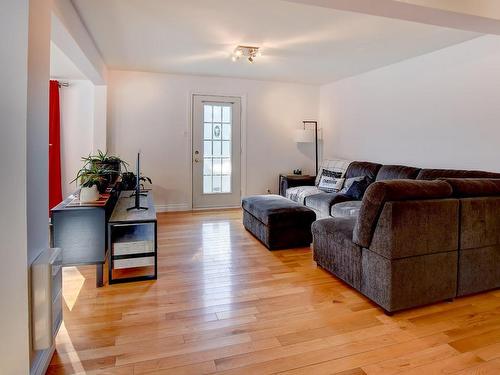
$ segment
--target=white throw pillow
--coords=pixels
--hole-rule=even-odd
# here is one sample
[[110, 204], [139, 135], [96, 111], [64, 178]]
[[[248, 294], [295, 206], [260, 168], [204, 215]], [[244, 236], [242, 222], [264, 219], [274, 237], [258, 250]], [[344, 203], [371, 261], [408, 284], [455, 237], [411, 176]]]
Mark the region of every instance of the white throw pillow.
[[344, 183], [345, 179], [341, 178], [341, 173], [324, 169], [322, 172], [319, 182], [318, 187], [320, 190], [331, 193], [332, 192], [338, 192], [342, 187]]

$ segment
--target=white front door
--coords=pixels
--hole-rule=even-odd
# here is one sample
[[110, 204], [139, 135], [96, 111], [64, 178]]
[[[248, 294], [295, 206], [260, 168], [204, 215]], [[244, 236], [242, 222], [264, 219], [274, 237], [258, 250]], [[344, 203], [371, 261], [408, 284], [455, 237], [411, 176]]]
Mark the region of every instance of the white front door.
[[241, 167], [240, 163], [241, 157], [241, 99], [236, 97], [226, 97], [193, 95], [193, 147], [192, 164], [193, 186], [193, 208], [228, 207], [240, 206], [241, 198]]

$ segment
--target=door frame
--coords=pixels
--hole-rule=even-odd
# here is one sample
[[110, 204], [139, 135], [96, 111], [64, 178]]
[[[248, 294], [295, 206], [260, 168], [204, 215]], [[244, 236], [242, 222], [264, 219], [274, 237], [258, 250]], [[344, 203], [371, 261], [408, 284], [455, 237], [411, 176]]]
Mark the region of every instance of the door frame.
[[208, 207], [210, 208], [193, 208], [193, 183], [194, 185], [193, 176], [193, 125], [194, 97], [197, 96], [232, 97], [236, 97], [240, 98], [240, 148], [241, 152], [240, 157], [240, 182], [241, 198], [245, 196], [247, 192], [247, 95], [239, 93], [215, 92], [193, 91], [188, 94], [188, 115], [187, 148], [188, 152], [187, 157], [189, 172], [188, 174], [189, 178], [188, 187], [189, 185], [189, 209], [197, 211], [210, 210], [221, 208], [234, 208], [239, 206]]

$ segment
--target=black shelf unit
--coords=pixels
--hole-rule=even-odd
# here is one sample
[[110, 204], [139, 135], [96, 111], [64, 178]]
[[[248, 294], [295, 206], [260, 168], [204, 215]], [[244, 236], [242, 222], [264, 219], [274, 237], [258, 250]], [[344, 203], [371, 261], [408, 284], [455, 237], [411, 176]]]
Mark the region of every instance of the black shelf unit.
[[[156, 215], [152, 201], [150, 192], [145, 196], [141, 198], [141, 205], [148, 207], [148, 211], [136, 210], [127, 210], [130, 206], [133, 199], [135, 199], [130, 197], [130, 192], [124, 191], [121, 194], [108, 225], [109, 271], [109, 284], [148, 280], [157, 280], [157, 222]], [[152, 268], [154, 272], [126, 277], [116, 277], [113, 273], [118, 273], [124, 270], [134, 270], [134, 274], [141, 270], [145, 271]]]

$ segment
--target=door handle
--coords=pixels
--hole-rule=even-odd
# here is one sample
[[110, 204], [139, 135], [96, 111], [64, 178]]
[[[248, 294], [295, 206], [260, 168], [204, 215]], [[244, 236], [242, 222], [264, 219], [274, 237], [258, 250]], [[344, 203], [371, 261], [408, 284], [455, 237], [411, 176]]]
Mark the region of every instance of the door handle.
[[195, 156], [194, 160], [197, 164], [199, 161], [199, 160], [197, 156], [199, 155], [199, 151], [197, 150], [194, 152]]
[[196, 158], [193, 160], [197, 163], [199, 163], [199, 159], [197, 158]]

